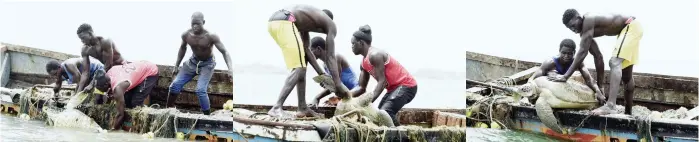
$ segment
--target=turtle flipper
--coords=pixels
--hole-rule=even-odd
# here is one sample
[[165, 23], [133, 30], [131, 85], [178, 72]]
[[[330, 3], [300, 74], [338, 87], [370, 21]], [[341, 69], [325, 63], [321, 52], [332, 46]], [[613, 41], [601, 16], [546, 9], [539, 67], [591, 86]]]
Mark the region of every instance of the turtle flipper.
[[379, 120], [380, 124], [381, 125], [389, 127], [393, 127], [395, 126], [392, 119], [391, 118], [388, 113], [384, 110], [379, 110], [378, 113]]
[[326, 74], [327, 75], [321, 75], [314, 77], [313, 78], [313, 79], [316, 83], [323, 84], [323, 87], [326, 89], [330, 90], [331, 92], [335, 92], [335, 85], [333, 80], [332, 77]]
[[553, 113], [553, 110], [546, 100], [550, 98], [551, 97], [553, 97], [550, 91], [546, 89], [541, 89], [540, 97], [538, 99], [535, 104], [535, 108], [537, 113], [537, 115], [544, 125], [548, 127], [554, 131], [561, 134], [563, 133], [563, 127], [559, 125], [558, 121]]

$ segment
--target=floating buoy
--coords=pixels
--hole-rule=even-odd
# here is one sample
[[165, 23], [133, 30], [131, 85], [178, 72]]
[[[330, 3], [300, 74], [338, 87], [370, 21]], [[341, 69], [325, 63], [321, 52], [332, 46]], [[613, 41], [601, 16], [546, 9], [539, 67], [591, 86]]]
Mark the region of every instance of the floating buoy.
[[176, 139], [180, 140], [184, 140], [185, 134], [182, 132], [177, 132], [176, 135]]
[[22, 115], [21, 113], [19, 117], [21, 118], [19, 119], [26, 120], [30, 120], [30, 119], [29, 115], [22, 113]]
[[496, 122], [491, 122], [490, 126], [492, 127], [490, 128], [497, 129], [501, 129], [501, 126]]
[[142, 136], [142, 137], [150, 139], [153, 139], [154, 137], [154, 133], [152, 132], [147, 132], [149, 133], [144, 133]]
[[224, 102], [223, 109], [226, 110], [232, 110], [233, 108], [233, 100], [228, 100], [225, 104]]
[[476, 127], [483, 128], [488, 128], [488, 125], [484, 123], [480, 122], [478, 122], [474, 125], [476, 125]]

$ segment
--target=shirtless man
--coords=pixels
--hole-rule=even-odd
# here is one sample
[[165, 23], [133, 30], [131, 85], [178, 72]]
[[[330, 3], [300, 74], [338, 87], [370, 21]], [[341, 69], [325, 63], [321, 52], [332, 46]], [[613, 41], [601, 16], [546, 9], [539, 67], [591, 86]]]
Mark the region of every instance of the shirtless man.
[[[336, 54], [336, 58], [339, 65], [338, 67], [341, 69], [341, 80], [344, 86], [348, 88], [348, 89], [352, 89], [358, 86], [358, 81], [354, 72], [353, 73], [349, 64], [344, 57], [339, 54]], [[322, 37], [317, 36], [311, 39], [311, 43], [310, 48], [313, 54], [324, 62], [327, 63], [326, 59], [327, 59], [325, 41]], [[320, 100], [321, 99], [332, 93], [329, 89], [323, 89], [323, 91], [319, 93], [309, 105], [311, 107], [317, 107]], [[336, 105], [337, 102], [330, 101], [329, 105]], [[324, 68], [326, 73], [329, 73], [327, 65]], [[332, 98], [328, 100], [338, 100]], [[339, 99], [344, 99], [343, 97]]]
[[[396, 117], [396, 115], [401, 108], [406, 104], [412, 101], [417, 92], [417, 83], [413, 76], [394, 58], [384, 51], [371, 46], [372, 39], [371, 28], [367, 25], [359, 27], [359, 30], [353, 33], [352, 44], [352, 50], [355, 55], [361, 55], [364, 57], [361, 64], [361, 72], [359, 80], [359, 86], [352, 90], [350, 94], [354, 94], [355, 98], [366, 92], [369, 79], [369, 75], [373, 76], [376, 80], [377, 84], [372, 93], [375, 94], [381, 94], [385, 88], [387, 91], [379, 104], [379, 109], [386, 111], [393, 120], [394, 126], [399, 126], [399, 123]], [[372, 102], [377, 99], [379, 95], [374, 95]]]
[[[61, 63], [55, 60], [49, 61], [46, 66], [46, 69], [49, 74], [56, 77], [56, 81], [54, 89], [54, 93], [59, 93], [63, 81], [66, 80], [70, 84], [77, 83], [74, 81], [78, 81], [84, 72], [80, 70], [82, 68], [83, 64], [82, 58], [71, 58], [66, 60]], [[100, 69], [104, 69], [104, 65], [96, 59], [90, 56], [90, 62], [88, 76], [87, 81], [82, 85], [87, 85], [91, 81], [95, 71]]]
[[282, 113], [282, 105], [290, 93], [293, 89], [294, 85], [297, 87], [298, 103], [297, 117], [313, 116], [318, 114], [307, 107], [305, 99], [305, 85], [306, 63], [309, 62], [320, 76], [324, 74], [316, 62], [316, 57], [310, 52], [309, 45], [309, 32], [326, 33], [326, 50], [325, 50], [327, 65], [337, 91], [335, 92], [337, 96], [348, 95], [348, 89], [342, 85], [339, 73], [337, 60], [335, 56], [335, 49], [334, 40], [337, 30], [333, 18], [332, 12], [326, 9], [322, 10], [308, 5], [295, 5], [275, 12], [269, 19], [268, 30], [271, 36], [281, 48], [287, 68], [292, 71], [286, 80], [285, 84], [280, 93], [278, 101], [268, 113], [273, 116], [280, 116]]
[[[194, 76], [198, 75], [197, 85], [194, 93], [198, 96], [199, 102], [202, 112], [206, 115], [210, 115], [210, 101], [207, 92], [208, 86], [214, 72], [214, 68], [216, 65], [212, 51], [212, 46], [216, 46], [217, 50], [221, 53], [228, 68], [229, 75], [233, 81], [233, 69], [231, 63], [230, 55], [217, 35], [203, 28], [205, 23], [204, 16], [201, 12], [195, 12], [191, 17], [191, 29], [190, 29], [181, 34], [182, 41], [173, 72], [176, 76], [169, 88], [170, 93], [167, 102], [167, 107], [173, 107], [177, 97], [187, 82], [191, 81]], [[180, 69], [179, 66], [187, 50], [187, 44], [192, 48], [193, 55], [190, 59], [186, 61]]]
[[[77, 31], [77, 35], [81, 40], [84, 45], [81, 51], [81, 55], [83, 59], [81, 64], [87, 65], [91, 64], [89, 57], [93, 57], [97, 59], [104, 64], [104, 68], [107, 72], [113, 65], [122, 65], [127, 61], [122, 58], [120, 53], [117, 49], [113, 41], [109, 39], [99, 36], [94, 36], [92, 26], [86, 23], [85, 23], [80, 25]], [[90, 74], [81, 74], [77, 89], [82, 91], [86, 84]], [[80, 72], [89, 72], [90, 66], [83, 66]]]
[[[544, 61], [540, 67], [540, 70], [535, 71], [533, 75], [529, 79], [530, 82], [539, 77], [552, 73], [559, 75], [566, 73], [574, 59], [573, 57], [576, 49], [576, 43], [571, 39], [564, 39], [559, 46], [559, 53], [558, 57], [553, 57], [552, 59]], [[602, 93], [597, 84], [593, 83], [594, 81], [591, 76], [589, 72], [582, 63], [581, 63], [579, 68], [575, 69], [580, 72], [582, 76], [585, 81], [585, 83], [590, 89], [594, 91], [598, 101], [599, 101], [600, 105], [603, 105], [605, 101], [605, 97]]]
[[589, 51], [594, 57], [597, 74], [598, 86], [601, 86], [601, 83], [604, 78], [604, 69], [602, 55], [596, 43], [593, 38], [603, 36], [617, 36], [617, 41], [612, 54], [613, 57], [609, 60], [610, 71], [609, 86], [609, 97], [606, 105], [592, 111], [594, 114], [603, 115], [613, 113], [621, 83], [625, 83], [625, 113], [630, 115], [633, 104], [633, 100], [634, 82], [632, 77], [633, 69], [633, 65], [637, 64], [638, 58], [639, 42], [643, 35], [643, 29], [640, 23], [632, 16], [616, 14], [599, 15], [587, 14], [581, 17], [576, 9], [567, 9], [564, 13], [562, 20], [563, 24], [572, 31], [581, 35], [581, 50], [578, 51], [572, 64], [564, 75], [551, 77], [550, 80], [562, 82], [565, 81], [572, 75], [573, 71], [581, 65]]

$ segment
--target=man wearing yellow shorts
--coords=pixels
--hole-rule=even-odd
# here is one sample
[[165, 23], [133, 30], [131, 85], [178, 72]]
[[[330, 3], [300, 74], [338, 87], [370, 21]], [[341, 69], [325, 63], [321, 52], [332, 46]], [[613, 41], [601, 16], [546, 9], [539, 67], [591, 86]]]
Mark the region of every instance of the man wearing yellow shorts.
[[274, 116], [279, 116], [283, 114], [282, 105], [295, 86], [297, 87], [298, 101], [298, 108], [296, 117], [302, 117], [319, 116], [306, 105], [305, 96], [305, 85], [306, 63], [310, 62], [313, 67], [319, 75], [324, 75], [323, 69], [318, 66], [315, 56], [310, 52], [309, 43], [309, 32], [323, 33], [326, 34], [326, 59], [329, 70], [335, 85], [336, 95], [347, 95], [348, 89], [344, 87], [340, 79], [334, 51], [334, 39], [337, 31], [333, 19], [333, 14], [327, 9], [320, 9], [307, 5], [294, 5], [275, 12], [269, 19], [268, 30], [271, 36], [280, 47], [287, 67], [292, 72], [286, 80], [285, 84], [280, 93], [280, 97], [268, 114]]
[[601, 83], [604, 78], [604, 69], [602, 55], [596, 43], [593, 38], [603, 36], [617, 36], [617, 41], [612, 56], [613, 56], [609, 61], [610, 70], [609, 87], [609, 96], [605, 105], [592, 111], [593, 114], [600, 115], [615, 113], [616, 100], [622, 82], [625, 86], [624, 97], [625, 95], [625, 113], [631, 115], [631, 109], [633, 105], [633, 100], [634, 82], [632, 77], [633, 67], [638, 61], [639, 42], [643, 35], [643, 30], [641, 24], [632, 16], [616, 14], [597, 15], [591, 14], [586, 14], [582, 16], [574, 9], [567, 9], [563, 15], [562, 21], [564, 25], [572, 31], [581, 35], [581, 42], [580, 49], [577, 53], [572, 64], [564, 75], [551, 77], [549, 78], [554, 81], [566, 81], [583, 61], [588, 52], [592, 54], [595, 60], [595, 64], [597, 75], [597, 85], [601, 87]]

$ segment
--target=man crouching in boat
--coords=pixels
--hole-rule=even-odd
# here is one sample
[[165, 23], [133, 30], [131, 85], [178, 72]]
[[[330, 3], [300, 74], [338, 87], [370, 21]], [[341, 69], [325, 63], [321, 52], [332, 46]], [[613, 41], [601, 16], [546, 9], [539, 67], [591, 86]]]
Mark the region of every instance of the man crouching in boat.
[[144, 101], [148, 96], [154, 86], [156, 86], [159, 78], [158, 73], [158, 69], [156, 65], [147, 61], [139, 61], [121, 65], [113, 66], [106, 74], [102, 74], [103, 70], [98, 71], [94, 79], [95, 81], [86, 87], [86, 89], [91, 89], [94, 85], [96, 94], [107, 94], [117, 102], [117, 108], [118, 114], [111, 129], [117, 129], [123, 122], [124, 112], [124, 108], [132, 108], [136, 106], [143, 105]]
[[[68, 84], [78, 83], [82, 76], [82, 70], [83, 65], [82, 58], [71, 58], [61, 62], [55, 60], [49, 61], [46, 65], [46, 69], [49, 75], [56, 77], [56, 81], [54, 89], [54, 93], [59, 93], [61, 87], [64, 80], [68, 82]], [[87, 81], [82, 84], [84, 86], [88, 85], [92, 81], [92, 77], [93, 77], [96, 70], [104, 69], [104, 65], [96, 59], [90, 56], [90, 60], [89, 71]]]
[[367, 24], [359, 28], [359, 30], [353, 33], [352, 44], [352, 50], [355, 55], [361, 55], [364, 57], [361, 63], [361, 72], [359, 80], [359, 86], [352, 90], [350, 93], [357, 97], [365, 93], [368, 83], [369, 75], [373, 76], [377, 81], [377, 85], [372, 93], [377, 94], [373, 97], [372, 102], [376, 100], [385, 88], [388, 92], [384, 96], [378, 106], [381, 110], [385, 110], [392, 119], [395, 126], [399, 126], [399, 123], [396, 117], [396, 115], [401, 108], [406, 104], [412, 101], [417, 92], [417, 82], [409, 72], [394, 58], [384, 51], [371, 46], [372, 39], [371, 30]]
[[[574, 58], [574, 53], [576, 53], [576, 43], [571, 39], [565, 39], [560, 42], [559, 48], [559, 53], [558, 57], [554, 57], [550, 60], [544, 61], [540, 67], [540, 70], [535, 71], [535, 73], [529, 78], [529, 82], [531, 82], [535, 79], [544, 75], [549, 76], [553, 74], [557, 75], [561, 75], [565, 74], [571, 65]], [[586, 85], [595, 92], [595, 95], [601, 105], [605, 103], [605, 97], [599, 88], [599, 87], [592, 78], [589, 72], [581, 62], [579, 69], [578, 67], [577, 69], [581, 74], [584, 80]]]
[[[355, 73], [351, 69], [349, 64], [343, 56], [336, 54], [336, 59], [339, 66], [338, 67], [340, 70], [340, 77], [343, 85], [349, 89], [352, 89], [359, 85]], [[318, 36], [311, 39], [311, 46], [310, 48], [313, 54], [318, 58], [315, 59], [321, 59], [325, 63], [327, 63], [327, 59], [325, 44], [325, 40], [321, 37]], [[309, 105], [309, 107], [317, 107], [320, 100], [321, 99], [332, 93], [329, 89], [323, 89], [323, 91], [318, 94], [315, 98]], [[336, 105], [340, 100], [332, 98], [328, 100], [337, 100], [335, 101], [329, 101], [328, 105]], [[325, 64], [325, 69], [326, 74], [331, 74], [327, 66], [329, 64]], [[334, 87], [332, 86], [326, 86], [329, 87]], [[336, 95], [332, 97], [337, 97]]]

